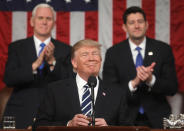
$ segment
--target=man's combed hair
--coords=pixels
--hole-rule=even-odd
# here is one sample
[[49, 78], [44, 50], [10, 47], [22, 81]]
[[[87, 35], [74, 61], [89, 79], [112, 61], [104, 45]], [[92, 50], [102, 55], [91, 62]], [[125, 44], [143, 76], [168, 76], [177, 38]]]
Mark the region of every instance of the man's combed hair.
[[54, 18], [55, 21], [56, 19], [55, 13], [56, 15], [54, 8], [48, 4], [44, 3], [42, 3], [37, 5], [36, 5], [33, 10], [32, 12], [32, 16], [33, 18], [36, 14], [36, 10], [39, 8], [50, 8], [52, 10]]
[[96, 41], [89, 39], [84, 39], [86, 40], [81, 40], [76, 43], [72, 48], [71, 55], [72, 60], [74, 57], [75, 52], [80, 48], [83, 47], [87, 46], [88, 47], [97, 47], [100, 51], [101, 49], [101, 45]]
[[146, 15], [144, 11], [144, 10], [137, 6], [132, 6], [128, 8], [127, 8], [123, 15], [123, 21], [125, 25], [127, 23], [127, 19], [128, 15], [132, 14], [132, 13], [136, 14], [134, 13], [141, 13], [143, 15], [145, 22], [146, 20]]

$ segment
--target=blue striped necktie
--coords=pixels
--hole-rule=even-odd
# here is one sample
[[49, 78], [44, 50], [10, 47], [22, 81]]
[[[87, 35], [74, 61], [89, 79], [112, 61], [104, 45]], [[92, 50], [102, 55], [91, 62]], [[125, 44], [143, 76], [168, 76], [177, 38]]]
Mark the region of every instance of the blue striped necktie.
[[[136, 59], [136, 69], [138, 66], [142, 66], [143, 64], [143, 60], [142, 56], [140, 52], [141, 48], [140, 47], [136, 47], [136, 49], [138, 52]], [[140, 106], [139, 111], [140, 114], [144, 114], [144, 110], [142, 106]]]
[[87, 116], [91, 116], [92, 110], [92, 104], [91, 95], [89, 90], [89, 86], [88, 85], [84, 85], [83, 89], [84, 88], [85, 88], [82, 96], [82, 101], [81, 108], [82, 114], [86, 115]]
[[[46, 45], [44, 44], [46, 43], [41, 43], [40, 46], [41, 48], [38, 55], [39, 57], [41, 53]], [[42, 70], [44, 67], [44, 62], [40, 65], [39, 70]]]

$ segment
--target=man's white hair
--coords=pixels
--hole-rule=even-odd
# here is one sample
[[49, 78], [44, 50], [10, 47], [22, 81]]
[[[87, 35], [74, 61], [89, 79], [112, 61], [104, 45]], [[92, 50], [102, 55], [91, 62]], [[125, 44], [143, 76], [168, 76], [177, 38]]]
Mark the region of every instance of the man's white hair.
[[56, 18], [56, 17], [54, 8], [48, 4], [44, 3], [42, 3], [37, 5], [36, 5], [33, 10], [32, 13], [32, 17], [35, 17], [37, 9], [40, 8], [50, 8], [53, 13], [54, 19], [55, 22]]

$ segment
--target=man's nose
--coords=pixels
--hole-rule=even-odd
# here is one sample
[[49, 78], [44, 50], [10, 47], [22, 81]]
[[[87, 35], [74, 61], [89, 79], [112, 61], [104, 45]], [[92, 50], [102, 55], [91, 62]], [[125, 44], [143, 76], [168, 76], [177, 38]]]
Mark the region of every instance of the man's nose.
[[139, 23], [137, 22], [135, 22], [135, 27], [138, 28], [139, 27]]
[[95, 56], [93, 54], [89, 54], [89, 60], [94, 60]]
[[45, 17], [42, 22], [42, 23], [46, 24], [47, 23], [47, 19]]

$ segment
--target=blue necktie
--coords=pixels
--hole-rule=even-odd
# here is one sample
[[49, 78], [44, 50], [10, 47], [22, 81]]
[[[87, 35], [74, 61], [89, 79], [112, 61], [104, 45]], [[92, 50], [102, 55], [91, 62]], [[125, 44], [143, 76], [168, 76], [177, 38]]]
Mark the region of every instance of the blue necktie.
[[[136, 59], [136, 69], [138, 66], [142, 66], [143, 64], [143, 60], [142, 56], [140, 52], [141, 48], [140, 47], [136, 47], [136, 49], [138, 52]], [[139, 111], [140, 114], [144, 114], [144, 110], [142, 106], [140, 106]]]
[[142, 56], [140, 52], [141, 48], [140, 47], [136, 47], [136, 49], [138, 52], [136, 59], [136, 67], [144, 65], [143, 64], [143, 60]]
[[87, 116], [91, 116], [92, 110], [92, 104], [91, 95], [89, 90], [89, 86], [88, 85], [84, 85], [85, 90], [84, 91], [82, 97], [82, 101], [81, 108], [82, 114], [86, 115]]
[[[40, 44], [41, 48], [38, 55], [39, 57], [41, 53], [46, 45], [43, 43]], [[40, 65], [39, 70], [42, 70], [44, 67], [44, 62]]]

